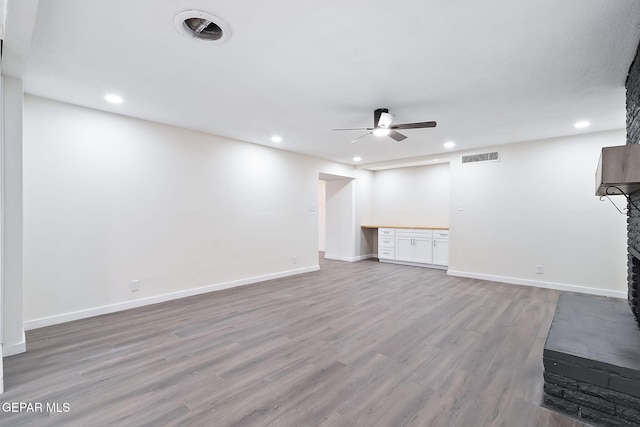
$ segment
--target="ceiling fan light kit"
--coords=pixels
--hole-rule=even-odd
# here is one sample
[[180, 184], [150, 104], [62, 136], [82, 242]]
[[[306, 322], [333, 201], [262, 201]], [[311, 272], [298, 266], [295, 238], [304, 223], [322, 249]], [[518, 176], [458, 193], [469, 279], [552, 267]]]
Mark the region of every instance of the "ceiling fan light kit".
[[395, 116], [392, 114], [386, 112], [382, 112], [378, 120], [378, 126], [384, 128], [388, 128], [391, 124]]
[[367, 133], [349, 141], [349, 143], [353, 143], [358, 140], [368, 135], [372, 134], [376, 136], [388, 136], [397, 142], [401, 142], [407, 138], [406, 136], [396, 131], [396, 129], [415, 129], [436, 127], [437, 123], [435, 121], [411, 123], [392, 125], [395, 115], [389, 113], [387, 108], [381, 108], [374, 111], [374, 126], [371, 128], [360, 128], [338, 129], [333, 129], [333, 131], [356, 130], [367, 130]]

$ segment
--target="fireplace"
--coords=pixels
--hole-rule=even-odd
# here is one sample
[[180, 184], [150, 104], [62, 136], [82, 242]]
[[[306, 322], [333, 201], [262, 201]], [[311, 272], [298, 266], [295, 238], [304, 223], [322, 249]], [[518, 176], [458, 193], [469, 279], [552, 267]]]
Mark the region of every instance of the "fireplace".
[[[638, 323], [640, 324], [640, 302], [639, 298], [640, 284], [640, 211], [629, 205], [629, 214], [627, 222], [628, 238], [628, 272], [627, 276], [628, 284], [628, 300], [630, 308]], [[640, 206], [640, 191], [631, 195], [631, 200], [638, 206]]]
[[630, 195], [627, 220], [628, 240], [627, 270], [628, 300], [573, 294], [561, 294], [543, 352], [544, 378], [544, 405], [548, 407], [599, 426], [640, 426], [640, 308], [639, 301], [640, 279], [640, 211], [633, 205], [640, 206], [640, 190]]
[[628, 259], [629, 257], [628, 276], [628, 299], [630, 308], [636, 319], [640, 322], [639, 306], [638, 302], [638, 293], [640, 281], [640, 254], [631, 248], [629, 248], [629, 252]]
[[[640, 289], [640, 267], [638, 259], [640, 259], [640, 210], [636, 207], [640, 207], [640, 191], [635, 191], [630, 194], [629, 198], [627, 228], [628, 234], [628, 299], [630, 307], [637, 321], [640, 325], [640, 309], [638, 296]], [[631, 65], [626, 82], [626, 111], [627, 145], [640, 145], [640, 45], [634, 60]]]

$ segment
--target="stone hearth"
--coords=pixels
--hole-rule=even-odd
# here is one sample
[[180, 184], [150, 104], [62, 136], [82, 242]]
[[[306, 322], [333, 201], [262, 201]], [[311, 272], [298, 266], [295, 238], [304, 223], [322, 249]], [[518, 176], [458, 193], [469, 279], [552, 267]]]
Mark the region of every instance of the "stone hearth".
[[544, 368], [544, 405], [596, 425], [607, 426], [640, 426], [640, 329], [625, 300], [574, 294], [561, 294], [544, 350], [543, 358]]

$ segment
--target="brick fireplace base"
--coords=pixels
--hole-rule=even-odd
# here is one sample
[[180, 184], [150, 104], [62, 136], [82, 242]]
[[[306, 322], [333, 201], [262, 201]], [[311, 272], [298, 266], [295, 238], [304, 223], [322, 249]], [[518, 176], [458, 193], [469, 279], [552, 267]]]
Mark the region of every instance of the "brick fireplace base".
[[606, 426], [640, 426], [640, 329], [626, 301], [608, 298], [573, 294], [561, 294], [543, 352], [544, 374], [544, 405], [595, 425]]

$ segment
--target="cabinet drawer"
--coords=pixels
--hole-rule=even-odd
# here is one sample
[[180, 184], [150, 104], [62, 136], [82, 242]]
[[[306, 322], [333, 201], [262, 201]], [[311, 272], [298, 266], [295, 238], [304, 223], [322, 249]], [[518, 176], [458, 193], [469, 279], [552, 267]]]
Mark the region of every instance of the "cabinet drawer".
[[395, 239], [392, 237], [379, 237], [378, 240], [378, 246], [381, 247], [389, 247], [393, 248], [395, 244]]
[[378, 258], [385, 259], [395, 259], [395, 252], [394, 248], [389, 248], [379, 247], [378, 250]]
[[395, 237], [395, 231], [397, 231], [393, 228], [379, 228], [378, 231], [378, 237]]
[[433, 237], [435, 238], [448, 239], [449, 235], [449, 231], [447, 230], [434, 230], [433, 233]]
[[431, 238], [433, 235], [433, 230], [417, 229], [398, 229], [396, 233], [396, 236], [401, 237], [418, 237]]

